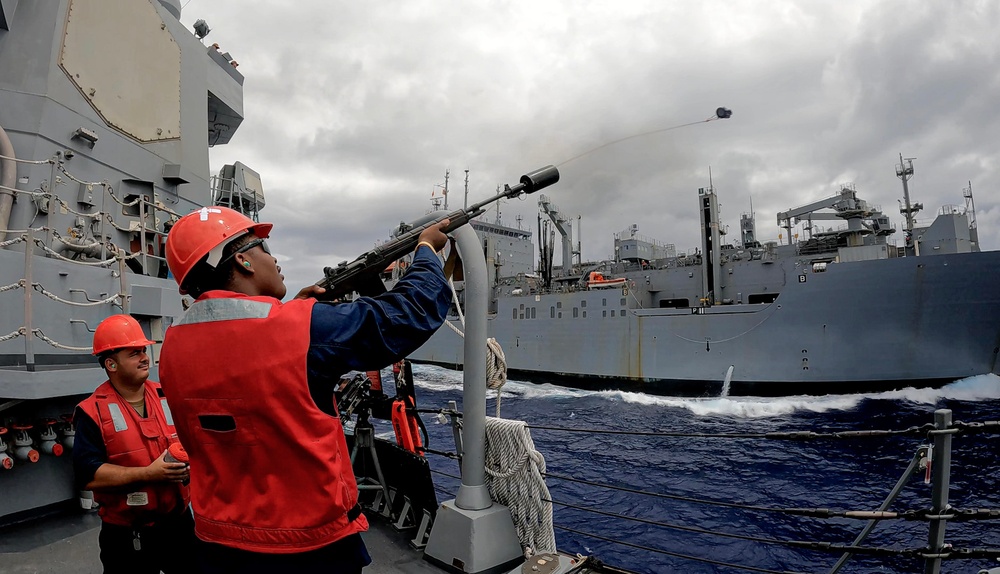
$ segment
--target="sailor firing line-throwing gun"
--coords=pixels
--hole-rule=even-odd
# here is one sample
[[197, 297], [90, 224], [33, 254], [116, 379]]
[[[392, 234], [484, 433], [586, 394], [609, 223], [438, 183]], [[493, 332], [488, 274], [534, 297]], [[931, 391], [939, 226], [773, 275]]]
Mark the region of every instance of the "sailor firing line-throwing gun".
[[414, 250], [417, 246], [422, 231], [446, 219], [450, 222], [441, 230], [447, 234], [485, 212], [485, 206], [501, 199], [515, 198], [535, 192], [559, 181], [559, 173], [556, 167], [549, 165], [521, 176], [519, 182], [513, 186], [505, 185], [504, 191], [464, 209], [459, 209], [442, 216], [435, 216], [427, 222], [400, 225], [400, 233], [393, 239], [361, 255], [351, 262], [343, 262], [337, 266], [324, 268], [325, 278], [315, 284], [327, 291], [319, 295], [320, 299], [335, 300], [354, 292], [364, 295], [376, 295], [386, 290], [378, 276], [388, 265]]

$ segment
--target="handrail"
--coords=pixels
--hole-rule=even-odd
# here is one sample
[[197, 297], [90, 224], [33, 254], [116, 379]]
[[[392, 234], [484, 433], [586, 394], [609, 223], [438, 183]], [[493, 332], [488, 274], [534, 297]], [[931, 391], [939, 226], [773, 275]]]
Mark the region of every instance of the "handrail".
[[[839, 518], [866, 520], [867, 524], [851, 544], [793, 540], [781, 540], [701, 529], [695, 527], [661, 522], [553, 500], [547, 502], [605, 516], [662, 527], [766, 543], [780, 544], [806, 550], [842, 553], [829, 573], [835, 574], [852, 555], [859, 554], [874, 556], [907, 556], [925, 561], [926, 573], [938, 574], [942, 560], [975, 559], [1000, 556], [1000, 548], [954, 548], [944, 543], [944, 530], [948, 521], [957, 522], [1000, 519], [1000, 509], [959, 509], [948, 506], [947, 493], [950, 471], [950, 442], [953, 437], [988, 432], [1000, 433], [1000, 421], [967, 422], [951, 421], [948, 409], [935, 412], [935, 423], [904, 428], [857, 431], [758, 433], [702, 433], [621, 431], [617, 430], [552, 427], [532, 425], [528, 428], [563, 432], [596, 433], [652, 437], [688, 438], [808, 440], [857, 439], [900, 436], [916, 436], [930, 438], [935, 445], [920, 444], [901, 476], [877, 510], [834, 510], [822, 508], [778, 508], [651, 492], [545, 472], [544, 477], [664, 499], [820, 519]], [[899, 548], [860, 546], [878, 522], [892, 519], [910, 521], [925, 521], [929, 523], [929, 543], [927, 547]], [[930, 464], [928, 452], [933, 452], [933, 482], [932, 505], [928, 508], [893, 512], [887, 511], [917, 470]], [[556, 528], [584, 536], [674, 557], [706, 562], [713, 561], [697, 556], [684, 555], [660, 548], [650, 548], [605, 536], [576, 530], [556, 524]], [[460, 432], [461, 414], [445, 409], [419, 409], [425, 413], [436, 413], [450, 416], [456, 429]], [[763, 572], [773, 572], [764, 568], [726, 563], [727, 567]], [[455, 479], [462, 478], [436, 469], [431, 472]], [[453, 459], [457, 454], [435, 452]]]

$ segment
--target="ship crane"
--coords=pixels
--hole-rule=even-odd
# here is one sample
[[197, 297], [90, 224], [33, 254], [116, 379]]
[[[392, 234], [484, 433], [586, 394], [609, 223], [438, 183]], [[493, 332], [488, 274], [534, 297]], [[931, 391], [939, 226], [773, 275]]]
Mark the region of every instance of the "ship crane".
[[539, 199], [539, 207], [552, 221], [556, 229], [560, 234], [562, 239], [561, 243], [562, 249], [562, 273], [564, 277], [570, 277], [573, 273], [573, 265], [572, 260], [574, 254], [573, 245], [572, 221], [563, 215], [557, 206], [552, 203], [546, 194], [540, 194]]
[[[856, 191], [850, 186], [844, 185], [839, 194], [800, 207], [777, 213], [777, 226], [784, 228], [788, 236], [788, 244], [792, 245], [792, 226], [801, 221], [811, 222], [815, 220], [846, 220], [848, 224], [848, 245], [853, 246], [861, 245], [863, 241], [862, 237], [871, 231], [864, 223], [864, 219], [876, 215], [882, 215], [877, 211], [871, 209], [866, 201], [857, 198]], [[824, 209], [833, 209], [833, 213], [819, 211]]]

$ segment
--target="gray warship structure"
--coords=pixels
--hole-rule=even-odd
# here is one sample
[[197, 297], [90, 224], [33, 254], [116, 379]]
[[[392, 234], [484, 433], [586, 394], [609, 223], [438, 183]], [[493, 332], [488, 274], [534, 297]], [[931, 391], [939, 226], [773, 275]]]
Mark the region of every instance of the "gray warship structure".
[[[209, 29], [193, 33], [179, 23], [179, 0], [63, 0], [48, 2], [0, 0], [0, 309], [0, 463], [0, 521], [76, 497], [68, 452], [73, 443], [71, 417], [75, 405], [107, 378], [90, 353], [94, 329], [107, 316], [121, 312], [134, 315], [152, 340], [159, 342], [172, 319], [182, 314], [182, 302], [164, 260], [165, 235], [178, 216], [218, 201], [255, 213], [263, 204], [259, 177], [240, 163], [223, 169], [224, 177], [210, 176], [208, 147], [227, 143], [243, 120], [243, 79], [232, 57], [200, 39]], [[159, 346], [151, 346], [154, 379]]]
[[[1000, 333], [1000, 251], [980, 251], [971, 184], [964, 192], [965, 206], [943, 206], [929, 225], [920, 225], [914, 216], [924, 206], [910, 201], [907, 182], [913, 175], [913, 162], [900, 156], [896, 171], [903, 184], [903, 247], [889, 242], [896, 228], [879, 208], [861, 199], [853, 185], [845, 185], [828, 198], [776, 215], [785, 243], [758, 241], [753, 213], [741, 215], [738, 241], [727, 241], [714, 187], [698, 189], [696, 198], [701, 231], [700, 248], [678, 255], [674, 246], [645, 237], [633, 226], [614, 236], [614, 259], [588, 263], [579, 261], [579, 243], [573, 242], [572, 221], [543, 194], [540, 199], [538, 265], [531, 232], [490, 222], [473, 222], [490, 261], [493, 287], [489, 333], [502, 347], [508, 369], [519, 376], [580, 387], [632, 389], [663, 394], [694, 395], [710, 394], [781, 395], [868, 392], [911, 386], [936, 386], [969, 376], [998, 372]], [[442, 329], [412, 358], [453, 368], [461, 365], [461, 339], [454, 329]], [[552, 266], [558, 236], [563, 265]], [[797, 241], [796, 225], [810, 236]]]

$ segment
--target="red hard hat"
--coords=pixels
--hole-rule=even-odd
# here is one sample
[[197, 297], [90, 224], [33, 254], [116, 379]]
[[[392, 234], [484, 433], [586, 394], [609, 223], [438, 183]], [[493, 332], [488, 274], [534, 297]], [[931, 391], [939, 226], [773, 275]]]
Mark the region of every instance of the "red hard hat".
[[147, 339], [139, 323], [129, 315], [120, 314], [108, 317], [99, 324], [94, 334], [92, 354], [97, 355], [107, 351], [124, 348], [134, 348], [145, 347], [155, 342]]
[[183, 283], [188, 274], [201, 259], [209, 255], [207, 262], [214, 267], [220, 261], [223, 247], [231, 241], [249, 231], [259, 238], [267, 237], [273, 225], [269, 223], [258, 223], [230, 208], [218, 206], [205, 207], [181, 217], [168, 233], [166, 245], [166, 257], [168, 266], [178, 285], [181, 294], [186, 294]]

